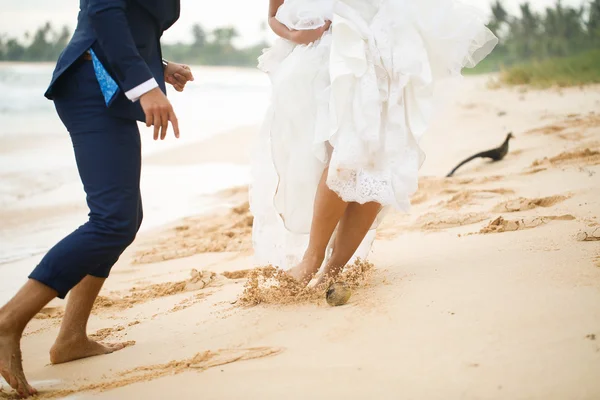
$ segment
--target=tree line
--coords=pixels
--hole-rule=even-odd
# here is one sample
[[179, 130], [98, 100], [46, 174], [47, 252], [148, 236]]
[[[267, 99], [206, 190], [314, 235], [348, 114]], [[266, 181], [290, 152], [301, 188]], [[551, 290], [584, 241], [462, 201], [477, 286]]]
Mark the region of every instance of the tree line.
[[25, 45], [23, 41], [13, 37], [6, 37], [6, 35], [0, 35], [0, 61], [27, 61], [31, 62], [46, 61], [55, 61], [68, 42], [71, 36], [71, 32], [67, 26], [62, 27], [61, 29], [55, 30], [49, 21], [36, 30], [33, 35], [25, 34]]
[[[232, 43], [240, 35], [234, 27], [223, 27], [217, 28], [209, 32], [205, 31], [200, 24], [194, 24], [191, 29], [192, 37], [192, 42], [189, 44], [185, 43], [167, 44], [162, 46], [163, 52], [163, 56], [168, 59], [176, 60], [180, 62], [199, 65], [238, 66], [255, 66], [257, 58], [261, 53], [263, 48], [269, 45], [265, 42], [261, 42], [249, 47], [238, 48]], [[265, 26], [264, 24], [260, 26], [264, 32]]]
[[[250, 47], [242, 48], [237, 47], [232, 43], [239, 35], [236, 29], [232, 27], [225, 27], [217, 28], [209, 32], [205, 31], [199, 24], [195, 24], [191, 31], [193, 40], [191, 44], [178, 43], [174, 44], [167, 44], [162, 46], [164, 57], [186, 63], [204, 65], [221, 65], [244, 66], [254, 65], [258, 56], [267, 44], [262, 42]], [[32, 34], [26, 33], [22, 39], [0, 35], [0, 61], [47, 62], [56, 60], [70, 39], [72, 34], [67, 26], [57, 29], [48, 21]]]
[[488, 26], [500, 39], [499, 44], [489, 58], [484, 61], [482, 67], [489, 70], [496, 70], [502, 67], [530, 61], [540, 61], [549, 59], [576, 55], [592, 50], [600, 50], [600, 0], [591, 0], [579, 7], [564, 6], [560, 0], [552, 7], [548, 7], [541, 12], [537, 12], [532, 9], [529, 2], [521, 2], [519, 15], [510, 15], [506, 10], [501, 1], [497, 0], [492, 4], [491, 11], [492, 16]]
[[[496, 0], [491, 9], [490, 29], [501, 39], [493, 54], [482, 63], [479, 70], [496, 70], [503, 66], [529, 61], [568, 56], [584, 52], [591, 49], [600, 49], [600, 0], [592, 0], [579, 7], [564, 6], [560, 0], [554, 5], [540, 12], [535, 12], [527, 1], [520, 5], [520, 15], [509, 15], [501, 0]], [[208, 32], [196, 23], [191, 30], [191, 43], [168, 44], [163, 46], [164, 57], [189, 64], [211, 65], [254, 66], [261, 51], [267, 44], [263, 42], [247, 47], [234, 46], [234, 41], [239, 35], [234, 27], [220, 27]], [[69, 41], [71, 34], [67, 26], [56, 29], [48, 22], [39, 28], [32, 34], [21, 39], [0, 35], [0, 61], [54, 61]], [[261, 30], [267, 29], [263, 23]]]

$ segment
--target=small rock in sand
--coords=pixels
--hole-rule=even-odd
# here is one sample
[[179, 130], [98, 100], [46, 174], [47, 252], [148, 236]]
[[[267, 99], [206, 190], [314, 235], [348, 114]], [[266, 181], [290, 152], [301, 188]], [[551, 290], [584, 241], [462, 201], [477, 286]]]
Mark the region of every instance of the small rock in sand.
[[351, 291], [349, 287], [345, 284], [341, 282], [331, 284], [326, 293], [326, 299], [328, 304], [332, 306], [339, 306], [343, 305], [347, 303], [351, 296]]

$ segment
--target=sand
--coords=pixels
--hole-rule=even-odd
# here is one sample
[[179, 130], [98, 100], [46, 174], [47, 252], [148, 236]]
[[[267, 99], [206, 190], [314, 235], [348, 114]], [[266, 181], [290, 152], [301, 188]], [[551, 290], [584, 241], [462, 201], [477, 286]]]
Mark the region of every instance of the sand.
[[252, 245], [251, 240], [252, 224], [253, 218], [249, 209], [249, 203], [246, 201], [238, 206], [224, 212], [216, 212], [211, 215], [204, 215], [186, 218], [174, 227], [145, 241], [139, 245], [140, 250], [136, 251], [133, 263], [138, 264], [144, 264], [190, 256], [202, 253], [251, 250]]
[[317, 285], [303, 286], [282, 270], [272, 266], [256, 268], [249, 273], [243, 291], [238, 300], [241, 306], [254, 306], [262, 304], [276, 304], [280, 305], [297, 304], [312, 302], [322, 302], [332, 284], [342, 281], [349, 290], [357, 289], [368, 284], [374, 265], [368, 262], [358, 260], [352, 264], [346, 267], [335, 280], [333, 278]]
[[[48, 365], [48, 351], [58, 330], [65, 302], [55, 300], [28, 326], [23, 346], [26, 373], [41, 393], [40, 398], [105, 399], [444, 399], [600, 399], [600, 153], [600, 86], [557, 90], [489, 89], [485, 78], [468, 78], [457, 100], [437, 119], [423, 145], [428, 156], [410, 215], [391, 213], [382, 224], [368, 262], [350, 276], [352, 295], [348, 304], [336, 308], [326, 304], [323, 287], [302, 291], [290, 286], [283, 291], [267, 284], [273, 278], [286, 281], [272, 269], [254, 269], [251, 246], [251, 217], [245, 188], [234, 188], [216, 195], [216, 200], [238, 207], [224, 207], [209, 215], [191, 215], [174, 224], [144, 233], [118, 262], [93, 312], [88, 331], [98, 340], [127, 342], [130, 346], [116, 353], [57, 366]], [[228, 143], [248, 143], [258, 128], [237, 130], [193, 148], [176, 148], [146, 160], [150, 163], [174, 165], [224, 161], [245, 164], [248, 158]], [[454, 165], [471, 154], [500, 144], [510, 130], [516, 137], [504, 162], [476, 161], [462, 167], [453, 178], [443, 178]], [[40, 255], [16, 265], [34, 265]], [[9, 219], [12, 228], [20, 223], [17, 217]], [[0, 398], [12, 398], [5, 390]]]

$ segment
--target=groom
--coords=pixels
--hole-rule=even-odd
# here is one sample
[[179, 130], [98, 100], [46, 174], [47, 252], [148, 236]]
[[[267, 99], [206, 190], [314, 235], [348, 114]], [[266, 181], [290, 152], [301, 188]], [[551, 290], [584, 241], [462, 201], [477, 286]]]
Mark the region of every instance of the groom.
[[124, 345], [102, 345], [87, 338], [86, 326], [94, 302], [112, 267], [126, 248], [133, 242], [142, 221], [142, 206], [139, 186], [141, 162], [140, 138], [136, 119], [154, 127], [154, 139], [165, 139], [170, 121], [175, 135], [179, 137], [177, 118], [166, 95], [165, 81], [181, 92], [193, 77], [188, 66], [162, 61], [160, 42], [161, 35], [179, 18], [180, 0], [81, 0], [77, 27], [70, 42], [59, 58], [46, 97], [53, 100], [57, 111], [72, 139], [76, 161], [90, 211], [88, 221], [52, 248], [30, 275], [27, 283], [0, 311], [0, 374], [23, 398], [37, 393], [27, 382], [22, 367], [20, 341], [27, 323], [54, 297], [63, 298], [70, 292], [65, 314], [58, 337], [50, 352], [51, 363], [61, 363], [120, 350]]

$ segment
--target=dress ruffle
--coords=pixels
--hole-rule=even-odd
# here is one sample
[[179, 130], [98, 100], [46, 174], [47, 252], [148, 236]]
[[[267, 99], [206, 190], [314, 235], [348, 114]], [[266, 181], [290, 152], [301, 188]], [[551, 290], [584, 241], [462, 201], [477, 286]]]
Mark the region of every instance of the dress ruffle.
[[[269, 74], [273, 86], [272, 104], [262, 129], [254, 160], [251, 193], [251, 208], [255, 216], [254, 245], [258, 261], [288, 268], [298, 262], [306, 247], [312, 219], [314, 197], [321, 174], [329, 166], [327, 185], [347, 202], [375, 202], [404, 211], [409, 209], [411, 196], [418, 188], [418, 171], [425, 158], [419, 143], [430, 123], [436, 98], [436, 84], [444, 79], [458, 77], [462, 68], [474, 66], [492, 51], [498, 40], [486, 27], [478, 11], [457, 1], [441, 0], [342, 0], [333, 2], [332, 28], [320, 40], [308, 46], [298, 46], [280, 39], [259, 58], [259, 68]], [[291, 6], [287, 11], [285, 5], [311, 0], [287, 0], [277, 13], [293, 23], [300, 18]], [[365, 258], [375, 232], [371, 232], [356, 255]]]

